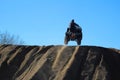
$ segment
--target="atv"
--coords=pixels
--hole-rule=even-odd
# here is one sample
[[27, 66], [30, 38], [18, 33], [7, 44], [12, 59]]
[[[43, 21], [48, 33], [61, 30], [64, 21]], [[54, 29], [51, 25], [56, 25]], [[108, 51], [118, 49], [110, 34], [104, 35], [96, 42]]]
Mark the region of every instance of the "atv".
[[79, 45], [81, 44], [82, 36], [82, 31], [78, 30], [77, 31], [73, 33], [72, 31], [71, 33], [69, 28], [68, 28], [66, 33], [65, 34], [64, 44], [67, 45], [69, 41], [76, 41], [78, 46]]

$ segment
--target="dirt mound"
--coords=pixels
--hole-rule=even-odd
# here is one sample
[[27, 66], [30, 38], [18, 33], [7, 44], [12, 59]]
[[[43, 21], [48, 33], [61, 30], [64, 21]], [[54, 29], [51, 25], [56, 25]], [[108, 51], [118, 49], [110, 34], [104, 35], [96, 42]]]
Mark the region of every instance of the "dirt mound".
[[120, 57], [119, 50], [93, 46], [24, 46], [6, 45], [1, 45], [0, 48], [0, 80], [120, 80]]

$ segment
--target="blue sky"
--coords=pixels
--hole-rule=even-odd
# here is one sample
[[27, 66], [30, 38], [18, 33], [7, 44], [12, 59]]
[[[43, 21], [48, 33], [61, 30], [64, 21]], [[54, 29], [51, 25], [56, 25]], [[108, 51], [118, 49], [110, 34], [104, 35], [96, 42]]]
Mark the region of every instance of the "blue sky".
[[[69, 25], [71, 19], [75, 19], [75, 22], [79, 24], [82, 27], [83, 33], [82, 45], [87, 45], [100, 46], [120, 49], [120, 36], [119, 38], [120, 30], [120, 0], [0, 0], [0, 31], [3, 32], [7, 31], [11, 34], [17, 35], [24, 41], [26, 45], [41, 45], [39, 46], [46, 45], [64, 45], [64, 37], [66, 29]], [[69, 41], [69, 45], [76, 45], [76, 42], [71, 41], [70, 43]]]

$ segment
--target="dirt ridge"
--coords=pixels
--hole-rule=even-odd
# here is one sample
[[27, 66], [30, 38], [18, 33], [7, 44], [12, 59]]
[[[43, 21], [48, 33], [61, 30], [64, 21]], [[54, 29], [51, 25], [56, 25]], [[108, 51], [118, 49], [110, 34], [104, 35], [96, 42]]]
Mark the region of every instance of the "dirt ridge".
[[35, 46], [15, 45], [0, 45], [0, 80], [120, 80], [120, 50], [117, 49], [107, 48], [96, 46], [67, 46], [59, 45], [39, 46]]

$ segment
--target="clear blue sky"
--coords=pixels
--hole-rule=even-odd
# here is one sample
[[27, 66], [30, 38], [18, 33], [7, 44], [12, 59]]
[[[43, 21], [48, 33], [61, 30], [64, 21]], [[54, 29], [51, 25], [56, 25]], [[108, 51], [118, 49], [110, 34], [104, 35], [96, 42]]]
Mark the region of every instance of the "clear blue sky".
[[[75, 22], [79, 24], [82, 27], [83, 33], [82, 45], [91, 45], [107, 47], [116, 48], [120, 49], [120, 35], [119, 37], [120, 31], [120, 0], [0, 0], [0, 31], [2, 32], [6, 31], [10, 33], [11, 34], [18, 35], [24, 42], [25, 40], [26, 45], [41, 45], [39, 46], [46, 45], [64, 45], [64, 37], [66, 29], [69, 25], [70, 20], [75, 18]], [[69, 42], [69, 45], [76, 45], [76, 42]]]

